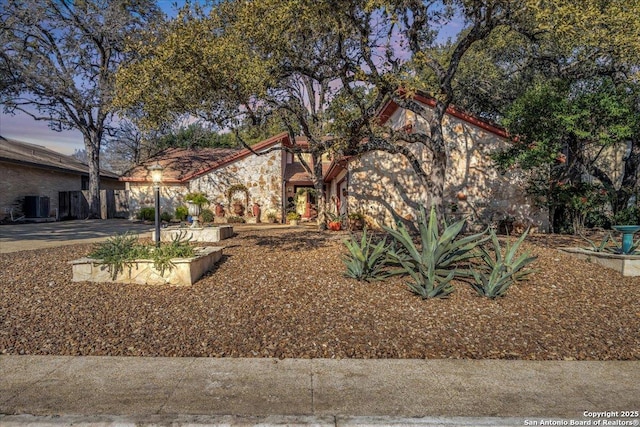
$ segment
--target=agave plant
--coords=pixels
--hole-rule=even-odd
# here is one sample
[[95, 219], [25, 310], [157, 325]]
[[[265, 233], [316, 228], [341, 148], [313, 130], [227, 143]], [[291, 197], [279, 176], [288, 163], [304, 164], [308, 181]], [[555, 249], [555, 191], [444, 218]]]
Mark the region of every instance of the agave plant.
[[393, 237], [398, 247], [390, 249], [389, 256], [392, 260], [401, 266], [401, 270], [413, 279], [407, 283], [410, 290], [424, 298], [445, 297], [453, 291], [453, 286], [451, 282], [461, 271], [456, 269], [460, 264], [475, 257], [473, 250], [476, 246], [487, 240], [484, 233], [458, 238], [465, 223], [464, 219], [448, 226], [443, 223], [444, 229], [440, 235], [435, 209], [431, 209], [428, 222], [423, 208], [421, 208], [418, 220], [418, 227], [420, 234], [420, 244], [416, 245], [407, 229], [403, 224], [399, 224], [397, 230], [387, 227], [383, 227]]
[[344, 240], [345, 245], [350, 252], [343, 260], [347, 269], [345, 276], [366, 281], [380, 279], [384, 275], [382, 269], [384, 268], [387, 255], [387, 247], [383, 239], [373, 245], [373, 235], [367, 236], [367, 229], [365, 228], [359, 241], [353, 235], [350, 240]]
[[612, 252], [615, 250], [607, 246], [608, 243], [614, 243], [610, 232], [602, 240], [599, 244], [597, 244], [588, 238], [581, 233], [578, 233], [585, 241], [589, 243], [590, 247], [588, 249], [594, 252], [600, 253], [605, 252]]
[[491, 253], [484, 247], [479, 248], [480, 253], [479, 257], [483, 263], [477, 270], [472, 270], [471, 273], [475, 281], [470, 284], [479, 295], [493, 299], [499, 297], [504, 296], [510, 286], [514, 283], [525, 278], [529, 274], [534, 270], [524, 270], [525, 267], [538, 258], [530, 255], [529, 251], [517, 256], [517, 254], [520, 246], [528, 234], [528, 230], [511, 246], [507, 240], [504, 253], [494, 230], [490, 230], [490, 238], [492, 249]]

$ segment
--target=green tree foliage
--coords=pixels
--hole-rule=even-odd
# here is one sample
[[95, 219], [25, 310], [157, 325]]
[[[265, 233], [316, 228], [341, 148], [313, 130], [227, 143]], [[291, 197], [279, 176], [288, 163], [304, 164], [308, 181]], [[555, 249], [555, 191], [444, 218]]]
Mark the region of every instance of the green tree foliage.
[[108, 108], [112, 98], [115, 69], [127, 58], [123, 53], [124, 41], [133, 39], [135, 32], [161, 16], [155, 2], [143, 0], [134, 2], [129, 1], [93, 0], [76, 1], [64, 0], [19, 0], [0, 3], [0, 44], [4, 47], [0, 53], [0, 72], [2, 84], [0, 88], [0, 100], [6, 112], [23, 112], [35, 119], [48, 121], [53, 130], [76, 129], [82, 133], [89, 166], [89, 213], [91, 217], [99, 217], [99, 160], [100, 148], [110, 117]]
[[[573, 232], [579, 232], [588, 208], [603, 192], [614, 214], [627, 207], [629, 200], [637, 186], [638, 165], [640, 160], [637, 144], [640, 139], [637, 98], [631, 95], [628, 87], [618, 88], [609, 77], [575, 81], [572, 85], [564, 79], [537, 84], [517, 99], [507, 111], [503, 122], [512, 133], [517, 136], [517, 141], [507, 150], [497, 155], [496, 159], [501, 167], [510, 167], [515, 165], [538, 172], [539, 179], [532, 181], [531, 191], [541, 196], [557, 226], [565, 220], [573, 222]], [[611, 159], [611, 153], [616, 151], [622, 153], [624, 166], [621, 171]], [[583, 183], [585, 173], [596, 179], [602, 191]], [[559, 208], [569, 218], [556, 217]], [[594, 213], [598, 206], [591, 206]], [[618, 173], [622, 174], [622, 179], [617, 178]]]
[[[320, 223], [323, 219], [321, 156], [329, 151], [354, 155], [377, 149], [406, 157], [428, 193], [420, 203], [435, 206], [441, 216], [448, 154], [441, 126], [448, 106], [477, 79], [483, 80], [473, 105], [477, 110], [505, 108], [500, 97], [479, 102], [483, 95], [497, 93], [512, 101], [520, 93], [519, 82], [532, 82], [534, 73], [527, 70], [533, 59], [559, 73], [588, 71], [587, 63], [608, 64], [613, 57], [628, 63], [634, 56], [637, 2], [604, 1], [592, 8], [589, 1], [568, 2], [447, 0], [434, 2], [387, 0], [363, 0], [347, 2], [296, 0], [260, 0], [216, 2], [208, 15], [190, 6], [164, 28], [150, 30], [146, 40], [131, 44], [139, 59], [118, 74], [119, 96], [116, 104], [122, 108], [141, 107], [146, 125], [168, 122], [185, 113], [212, 122], [220, 129], [237, 129], [243, 123], [258, 125], [275, 120], [294, 137], [302, 133], [309, 143], [293, 150], [312, 177], [319, 194]], [[381, 126], [375, 115], [389, 99], [425, 118], [427, 130], [408, 132]], [[464, 24], [460, 35], [443, 44], [437, 36], [455, 20]], [[433, 109], [412, 100], [417, 90], [431, 94], [437, 103]], [[428, 165], [415, 153], [418, 146], [427, 151]], [[585, 34], [594, 21], [598, 38]], [[483, 45], [492, 47], [490, 53], [483, 52]], [[494, 110], [482, 115], [498, 117]], [[616, 47], [610, 40], [624, 44], [623, 48]]]

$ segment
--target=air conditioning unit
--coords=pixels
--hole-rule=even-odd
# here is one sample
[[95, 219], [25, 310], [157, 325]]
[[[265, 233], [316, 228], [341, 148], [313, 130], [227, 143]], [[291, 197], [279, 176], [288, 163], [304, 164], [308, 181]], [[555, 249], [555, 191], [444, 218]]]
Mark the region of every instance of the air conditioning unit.
[[50, 207], [50, 201], [49, 197], [45, 196], [26, 196], [24, 200], [23, 212], [26, 218], [45, 218], [49, 217]]

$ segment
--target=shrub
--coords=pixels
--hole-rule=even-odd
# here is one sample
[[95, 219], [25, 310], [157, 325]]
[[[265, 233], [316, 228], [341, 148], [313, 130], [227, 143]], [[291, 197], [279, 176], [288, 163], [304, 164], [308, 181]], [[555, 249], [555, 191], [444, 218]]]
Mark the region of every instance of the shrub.
[[299, 213], [295, 212], [289, 212], [286, 217], [288, 221], [295, 220], [299, 220], [301, 219], [301, 215]]
[[185, 206], [181, 205], [176, 208], [175, 213], [175, 218], [181, 221], [187, 220], [186, 219], [188, 215], [188, 208]]
[[345, 275], [354, 279], [367, 281], [379, 279], [384, 276], [383, 271], [388, 249], [384, 239], [373, 245], [373, 236], [367, 236], [367, 231], [365, 227], [360, 240], [352, 236], [350, 241], [345, 239], [343, 242], [349, 251], [349, 255], [345, 256], [343, 260], [347, 268]]
[[161, 221], [166, 222], [170, 222], [172, 218], [172, 215], [168, 212], [162, 212], [160, 216]]
[[231, 216], [227, 218], [227, 223], [245, 223], [245, 219], [241, 217], [237, 216]]
[[137, 213], [136, 217], [138, 220], [151, 221], [155, 221], [155, 208], [151, 207], [144, 207], [140, 209], [141, 210]]
[[640, 224], [640, 209], [636, 207], [630, 207], [621, 210], [614, 215], [612, 219], [612, 225], [635, 225]]
[[89, 255], [89, 257], [99, 259], [101, 264], [109, 271], [113, 279], [127, 267], [131, 270], [137, 259], [149, 259], [153, 260], [155, 269], [161, 270], [161, 275], [167, 269], [171, 270], [173, 267], [172, 258], [177, 258], [192, 257], [195, 253], [193, 248], [189, 243], [189, 239], [185, 239], [186, 233], [181, 233], [173, 239], [171, 243], [163, 245], [157, 248], [152, 244], [143, 244], [139, 243], [137, 235], [127, 233], [120, 235], [115, 235], [103, 242], [97, 244], [93, 251]]
[[215, 217], [215, 216], [212, 210], [208, 209], [203, 209], [201, 212], [200, 216], [203, 222], [213, 222]]
[[526, 266], [538, 258], [534, 256], [530, 256], [529, 252], [525, 252], [518, 257], [515, 257], [520, 246], [528, 234], [528, 230], [512, 245], [507, 241], [504, 253], [497, 237], [494, 231], [490, 229], [490, 240], [492, 245], [491, 252], [487, 251], [485, 247], [480, 247], [480, 253], [479, 257], [483, 263], [478, 268], [471, 271], [472, 276], [475, 281], [470, 284], [478, 294], [490, 298], [495, 298], [504, 296], [510, 286], [517, 281], [522, 279], [532, 272], [532, 270], [523, 270]]
[[185, 197], [185, 201], [193, 203], [198, 205], [201, 206], [209, 203], [209, 201], [203, 192], [194, 192], [192, 193], [188, 193]]
[[424, 299], [436, 297], [445, 297], [453, 291], [451, 280], [457, 275], [456, 268], [459, 263], [470, 260], [474, 257], [473, 249], [488, 239], [481, 233], [458, 239], [466, 220], [459, 221], [449, 226], [445, 226], [444, 232], [439, 233], [435, 209], [431, 209], [428, 221], [424, 210], [421, 206], [418, 222], [418, 227], [420, 234], [420, 247], [416, 246], [404, 224], [399, 223], [397, 231], [388, 227], [383, 227], [394, 239], [398, 247], [390, 250], [389, 257], [401, 266], [400, 272], [407, 274], [411, 277], [412, 281], [407, 283], [409, 288]]

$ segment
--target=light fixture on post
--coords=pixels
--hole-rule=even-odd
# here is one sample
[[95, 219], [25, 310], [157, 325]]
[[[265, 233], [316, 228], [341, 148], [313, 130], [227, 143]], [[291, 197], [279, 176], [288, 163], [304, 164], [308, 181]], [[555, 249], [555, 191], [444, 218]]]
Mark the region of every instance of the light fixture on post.
[[155, 204], [155, 243], [156, 247], [160, 247], [160, 186], [162, 179], [162, 174], [163, 168], [157, 161], [156, 164], [152, 165], [148, 167], [153, 183]]

